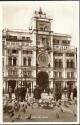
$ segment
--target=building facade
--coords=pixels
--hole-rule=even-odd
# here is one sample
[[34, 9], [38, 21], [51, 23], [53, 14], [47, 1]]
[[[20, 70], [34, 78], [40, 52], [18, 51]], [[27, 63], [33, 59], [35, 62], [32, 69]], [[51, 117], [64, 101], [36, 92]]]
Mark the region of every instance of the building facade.
[[51, 30], [51, 25], [52, 19], [45, 14], [47, 13], [43, 13], [41, 9], [39, 11], [35, 11], [34, 15], [32, 19], [32, 23], [30, 28], [28, 32], [26, 31], [15, 30], [5, 29], [3, 31], [2, 43], [3, 49], [3, 70], [2, 68], [3, 74], [3, 83], [4, 91], [7, 92], [10, 85], [12, 87], [13, 93], [16, 86], [18, 87], [19, 84], [25, 85], [27, 89], [27, 91], [30, 86], [32, 93], [36, 84], [40, 86], [43, 90], [47, 88], [47, 87], [52, 88], [56, 91], [63, 88], [68, 87], [72, 90], [73, 90], [74, 86], [77, 86], [77, 50], [75, 47], [71, 46], [71, 36], [65, 34], [61, 34], [55, 33]]

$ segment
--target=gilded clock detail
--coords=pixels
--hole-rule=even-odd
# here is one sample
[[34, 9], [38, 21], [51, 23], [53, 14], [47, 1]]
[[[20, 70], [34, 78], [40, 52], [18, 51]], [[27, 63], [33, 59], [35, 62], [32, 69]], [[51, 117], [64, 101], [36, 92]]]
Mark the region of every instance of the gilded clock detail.
[[43, 53], [38, 54], [37, 59], [38, 64], [41, 66], [47, 66], [50, 62], [50, 58], [48, 53], [47, 53], [41, 52]]

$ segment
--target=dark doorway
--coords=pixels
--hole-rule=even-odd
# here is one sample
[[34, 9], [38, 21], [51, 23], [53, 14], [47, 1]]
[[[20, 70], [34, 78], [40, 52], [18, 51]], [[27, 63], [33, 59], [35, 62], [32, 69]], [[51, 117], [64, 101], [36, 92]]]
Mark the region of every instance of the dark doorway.
[[49, 86], [49, 77], [47, 73], [42, 71], [38, 73], [37, 78], [37, 85], [39, 85], [39, 86], [42, 90], [43, 92], [45, 90], [46, 91]]
[[16, 81], [15, 80], [11, 80], [9, 81], [8, 82], [8, 89], [10, 85], [12, 89], [12, 92], [13, 94], [16, 86]]

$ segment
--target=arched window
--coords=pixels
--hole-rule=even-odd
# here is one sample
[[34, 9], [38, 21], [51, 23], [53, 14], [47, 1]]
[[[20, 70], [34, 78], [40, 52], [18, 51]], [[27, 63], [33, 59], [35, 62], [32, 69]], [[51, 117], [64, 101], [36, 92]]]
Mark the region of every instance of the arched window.
[[63, 66], [62, 60], [60, 58], [59, 63], [59, 68], [62, 68]]
[[45, 44], [46, 42], [46, 38], [44, 37], [42, 37], [42, 44]]
[[9, 56], [8, 61], [9, 66], [13, 65], [12, 64], [12, 58], [10, 57]]
[[54, 62], [54, 67], [58, 68], [59, 66], [59, 62], [56, 58]]
[[70, 63], [68, 59], [66, 63], [68, 69], [69, 67], [69, 65]]
[[48, 27], [46, 25], [44, 28], [45, 31], [48, 31]]
[[29, 56], [28, 61], [28, 66], [31, 66], [31, 58]]
[[17, 62], [16, 56], [14, 59], [13, 57], [13, 66], [16, 66], [16, 62]]
[[26, 66], [26, 58], [23, 58], [23, 66]]
[[74, 68], [74, 62], [75, 61], [71, 60], [71, 68]]

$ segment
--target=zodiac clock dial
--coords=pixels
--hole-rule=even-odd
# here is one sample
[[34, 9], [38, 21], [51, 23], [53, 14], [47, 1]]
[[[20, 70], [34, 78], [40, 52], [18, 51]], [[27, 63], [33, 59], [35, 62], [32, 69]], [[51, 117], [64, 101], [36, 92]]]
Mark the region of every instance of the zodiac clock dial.
[[43, 53], [39, 53], [37, 57], [37, 61], [40, 66], [47, 66], [50, 62], [50, 57], [48, 53], [42, 52]]

